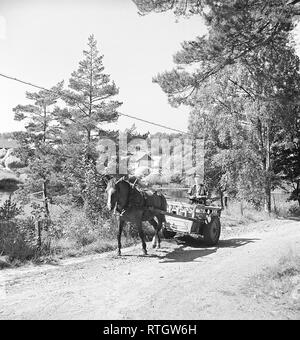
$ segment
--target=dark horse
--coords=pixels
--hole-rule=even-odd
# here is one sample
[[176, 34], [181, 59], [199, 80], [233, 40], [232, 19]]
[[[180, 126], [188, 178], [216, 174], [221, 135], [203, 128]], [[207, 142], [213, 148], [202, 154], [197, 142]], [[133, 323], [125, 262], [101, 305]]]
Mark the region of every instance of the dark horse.
[[165, 197], [159, 194], [137, 189], [134, 184], [130, 183], [123, 178], [117, 181], [113, 179], [109, 181], [106, 189], [107, 195], [107, 206], [109, 210], [113, 210], [119, 213], [117, 217], [118, 221], [118, 255], [121, 255], [121, 236], [123, 227], [125, 222], [130, 222], [136, 226], [142, 242], [143, 251], [145, 255], [147, 254], [146, 245], [144, 238], [144, 233], [142, 227], [142, 221], [147, 221], [155, 228], [155, 234], [152, 243], [153, 248], [160, 247], [160, 240], [159, 233], [165, 220], [165, 216], [155, 209], [166, 211], [167, 209], [167, 203]]

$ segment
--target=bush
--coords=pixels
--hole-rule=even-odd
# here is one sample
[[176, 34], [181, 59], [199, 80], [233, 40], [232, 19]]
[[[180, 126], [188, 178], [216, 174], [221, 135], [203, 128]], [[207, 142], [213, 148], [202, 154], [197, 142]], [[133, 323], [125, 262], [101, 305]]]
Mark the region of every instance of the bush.
[[300, 208], [298, 202], [288, 201], [283, 201], [281, 202], [276, 204], [276, 206], [274, 206], [274, 210], [276, 215], [282, 217], [295, 217], [300, 216]]
[[292, 203], [294, 204], [291, 204], [288, 211], [291, 216], [298, 216], [296, 217], [300, 216], [300, 208], [298, 203], [294, 202]]
[[23, 220], [16, 220], [4, 221], [0, 222], [0, 253], [8, 257], [10, 261], [17, 259], [23, 261], [30, 259], [36, 256], [38, 249], [37, 238], [34, 221], [31, 217]]
[[0, 221], [2, 220], [6, 221], [14, 218], [22, 212], [22, 209], [16, 206], [18, 205], [12, 201], [11, 194], [8, 199], [0, 206]]
[[[41, 220], [41, 245], [40, 242], [37, 227], [37, 219], [32, 217], [24, 219], [14, 219], [0, 222], [0, 255], [6, 256], [14, 265], [18, 265], [27, 260], [42, 261], [53, 261], [56, 257], [77, 256], [95, 253], [100, 253], [112, 250], [117, 248], [117, 225], [114, 215], [108, 218], [104, 218], [98, 215], [98, 219], [93, 221], [90, 220], [83, 209], [73, 208], [62, 213], [60, 210], [52, 211], [52, 220], [48, 222]], [[134, 244], [139, 238], [138, 232], [136, 227], [128, 223], [125, 227], [122, 242], [123, 247]], [[150, 240], [154, 233], [152, 226], [145, 224], [144, 229], [146, 240]]]
[[60, 238], [64, 238], [74, 242], [80, 247], [86, 246], [100, 239], [105, 238], [111, 238], [116, 237], [116, 230], [115, 223], [113, 223], [112, 219], [104, 219], [100, 217], [96, 220], [92, 221], [88, 218], [83, 210], [76, 210], [72, 209], [66, 214], [58, 218], [54, 223], [57, 226], [59, 226], [59, 231], [56, 231], [60, 234]]

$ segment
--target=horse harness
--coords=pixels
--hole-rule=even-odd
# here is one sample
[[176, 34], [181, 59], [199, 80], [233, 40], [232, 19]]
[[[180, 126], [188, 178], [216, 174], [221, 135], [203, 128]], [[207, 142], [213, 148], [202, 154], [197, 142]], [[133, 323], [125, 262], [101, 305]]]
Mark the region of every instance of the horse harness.
[[127, 199], [125, 206], [122, 207], [119, 212], [121, 217], [128, 209], [137, 208], [150, 208], [152, 207], [147, 204], [147, 193], [143, 190], [139, 190], [139, 189], [135, 187], [135, 183], [133, 184], [126, 182], [129, 186], [129, 189]]

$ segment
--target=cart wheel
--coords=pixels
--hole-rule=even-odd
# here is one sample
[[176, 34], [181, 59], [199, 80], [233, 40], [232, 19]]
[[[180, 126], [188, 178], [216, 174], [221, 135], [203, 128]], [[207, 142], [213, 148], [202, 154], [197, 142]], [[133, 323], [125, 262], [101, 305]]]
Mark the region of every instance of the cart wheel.
[[221, 226], [219, 218], [217, 216], [213, 216], [211, 219], [211, 221], [209, 223], [205, 224], [203, 231], [204, 240], [207, 245], [212, 246], [216, 245], [218, 243], [221, 231]]
[[163, 236], [165, 239], [169, 239], [173, 238], [176, 234], [177, 233], [172, 231], [165, 229], [167, 228], [162, 228], [162, 232]]

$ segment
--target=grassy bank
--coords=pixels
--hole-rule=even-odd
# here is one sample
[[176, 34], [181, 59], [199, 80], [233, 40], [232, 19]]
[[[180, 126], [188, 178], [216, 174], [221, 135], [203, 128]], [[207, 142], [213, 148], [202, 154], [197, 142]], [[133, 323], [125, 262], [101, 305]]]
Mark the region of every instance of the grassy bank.
[[265, 269], [263, 273], [253, 278], [247, 288], [247, 293], [259, 300], [270, 299], [277, 307], [281, 306], [295, 313], [300, 319], [300, 255], [290, 251], [286, 256], [282, 257], [276, 265]]
[[[71, 257], [77, 257], [85, 255], [101, 253], [117, 249], [117, 234], [118, 230], [115, 217], [107, 218], [101, 218], [97, 221], [91, 222], [80, 209], [70, 209], [62, 213], [59, 210], [52, 207], [52, 220], [50, 224], [41, 226], [41, 231], [40, 238], [37, 230], [37, 226], [33, 219], [28, 217], [15, 219], [8, 222], [4, 222], [0, 223], [0, 269], [20, 266], [26, 263], [46, 263], [58, 261], [60, 259]], [[122, 247], [127, 247], [140, 242], [137, 230], [129, 224], [124, 229], [122, 236]], [[146, 224], [144, 228], [146, 240], [149, 241], [153, 235], [153, 230], [151, 226]]]
[[231, 202], [228, 208], [223, 210], [221, 215], [222, 225], [223, 230], [234, 230], [239, 227], [242, 228], [247, 228], [248, 225], [258, 222], [263, 221], [268, 221], [273, 220], [279, 218], [285, 218], [300, 217], [300, 209], [298, 203], [293, 201], [287, 201], [283, 200], [282, 202], [277, 202], [277, 206], [272, 206], [272, 211], [270, 214], [264, 211], [263, 209], [259, 210], [244, 202], [239, 202], [235, 201]]

